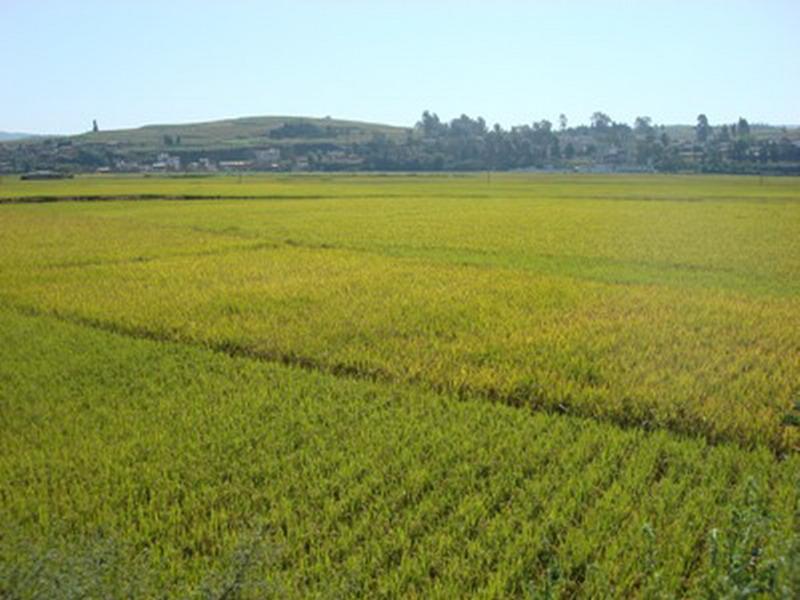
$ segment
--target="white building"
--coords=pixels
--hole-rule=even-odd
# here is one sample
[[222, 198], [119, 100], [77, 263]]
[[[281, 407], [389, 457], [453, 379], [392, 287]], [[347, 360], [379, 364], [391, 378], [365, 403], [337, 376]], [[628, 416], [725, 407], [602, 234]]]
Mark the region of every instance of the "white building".
[[179, 156], [174, 156], [167, 153], [160, 153], [158, 156], [158, 160], [154, 163], [153, 168], [159, 170], [178, 171], [181, 167], [181, 161]]

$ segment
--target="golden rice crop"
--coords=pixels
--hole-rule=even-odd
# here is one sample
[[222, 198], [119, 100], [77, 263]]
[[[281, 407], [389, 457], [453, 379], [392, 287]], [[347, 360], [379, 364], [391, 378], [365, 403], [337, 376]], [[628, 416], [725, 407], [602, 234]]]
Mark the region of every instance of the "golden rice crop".
[[800, 460], [800, 185], [796, 178], [623, 176], [274, 176], [183, 179], [93, 177], [29, 183], [5, 177], [0, 187], [0, 596], [407, 597], [796, 597], [800, 586]]
[[[800, 365], [800, 197], [793, 180], [730, 178], [495, 178], [490, 185], [478, 178], [376, 178], [248, 180], [243, 185], [311, 199], [79, 203], [3, 206], [3, 297], [14, 305], [156, 337], [190, 341], [334, 371], [408, 382], [525, 405], [752, 444], [764, 442], [781, 451], [798, 445], [797, 427], [786, 424], [797, 400]], [[163, 190], [198, 183], [169, 180]]]

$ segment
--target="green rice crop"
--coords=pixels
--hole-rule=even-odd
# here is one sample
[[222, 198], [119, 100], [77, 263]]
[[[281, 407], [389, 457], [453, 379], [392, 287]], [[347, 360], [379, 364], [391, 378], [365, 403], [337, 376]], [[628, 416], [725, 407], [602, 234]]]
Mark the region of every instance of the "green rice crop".
[[589, 597], [716, 596], [750, 592], [789, 597], [798, 589], [800, 464], [796, 456], [780, 462], [769, 452], [628, 429], [570, 416], [534, 414], [477, 399], [463, 401], [410, 387], [360, 381], [223, 354], [191, 346], [137, 339], [3, 309], [0, 313], [1, 436], [0, 441], [0, 595], [15, 597], [187, 597], [284, 597], [335, 596], [502, 597], [534, 594]]

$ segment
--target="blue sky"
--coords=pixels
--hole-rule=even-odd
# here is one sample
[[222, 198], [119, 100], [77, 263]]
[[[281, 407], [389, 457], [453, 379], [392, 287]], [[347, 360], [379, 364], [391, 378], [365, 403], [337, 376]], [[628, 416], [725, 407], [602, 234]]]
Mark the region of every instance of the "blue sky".
[[713, 124], [746, 117], [752, 122], [800, 124], [800, 0], [547, 1], [391, 0], [296, 0], [292, 2], [145, 0], [86, 1], [0, 0], [0, 130], [74, 134], [88, 129], [95, 117], [103, 129], [253, 115], [289, 115], [330, 116], [411, 125], [428, 108], [447, 120], [464, 113], [508, 126], [566, 114], [572, 124], [587, 122], [591, 113], [600, 109], [619, 121], [632, 122], [637, 115], [649, 115], [658, 123], [693, 123], [699, 111], [706, 113]]

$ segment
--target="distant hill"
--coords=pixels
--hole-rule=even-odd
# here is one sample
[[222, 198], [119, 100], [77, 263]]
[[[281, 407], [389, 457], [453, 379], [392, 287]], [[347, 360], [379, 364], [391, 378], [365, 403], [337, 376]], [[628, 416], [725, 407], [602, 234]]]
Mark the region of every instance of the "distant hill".
[[[288, 116], [262, 116], [237, 118], [205, 122], [181, 124], [157, 124], [128, 129], [110, 130], [58, 137], [60, 142], [70, 142], [80, 145], [107, 145], [135, 152], [148, 152], [170, 150], [227, 150], [314, 143], [331, 143], [339, 145], [369, 141], [376, 134], [381, 134], [396, 141], [403, 139], [412, 128], [349, 120]], [[755, 138], [772, 138], [783, 134], [792, 139], [800, 139], [800, 128], [793, 126], [784, 127], [771, 125], [753, 124], [750, 131]], [[694, 125], [664, 125], [663, 130], [675, 141], [692, 141], [695, 137]], [[35, 142], [52, 136], [0, 131], [0, 142], [27, 140]]]
[[710, 127], [706, 141], [700, 143], [694, 125], [656, 125], [645, 129], [612, 122], [556, 130], [547, 121], [509, 128], [488, 128], [485, 121], [464, 115], [447, 123], [426, 111], [417, 127], [401, 127], [343, 119], [281, 116], [248, 117], [196, 123], [151, 125], [138, 128], [91, 132], [70, 136], [43, 136], [0, 142], [0, 173], [22, 173], [41, 169], [71, 172], [204, 172], [258, 170], [301, 171], [417, 171], [548, 170], [577, 171], [774, 173], [779, 174], [800, 173], [800, 132], [798, 128], [752, 124], [742, 133], [730, 125]]
[[0, 142], [5, 141], [12, 141], [30, 138], [38, 137], [32, 134], [16, 132], [8, 132], [0, 131]]
[[386, 125], [326, 118], [269, 116], [265, 117], [248, 117], [197, 123], [173, 125], [150, 125], [137, 128], [92, 132], [65, 138], [76, 143], [101, 144], [123, 147], [136, 152], [163, 151], [168, 146], [173, 150], [218, 150], [241, 149], [302, 143], [327, 142], [341, 144], [365, 142], [378, 133], [394, 139], [405, 136], [406, 128]]
[[0, 172], [24, 172], [37, 169], [92, 171], [97, 169], [144, 170], [177, 170], [179, 164], [191, 169], [200, 160], [206, 169], [219, 167], [250, 168], [253, 164], [285, 170], [310, 166], [311, 155], [330, 165], [314, 164], [315, 168], [341, 168], [356, 169], [364, 162], [353, 154], [354, 147], [365, 147], [374, 141], [403, 143], [411, 129], [387, 125], [338, 119], [282, 116], [248, 117], [198, 123], [149, 125], [137, 128], [90, 132], [69, 136], [44, 136], [0, 141]]

